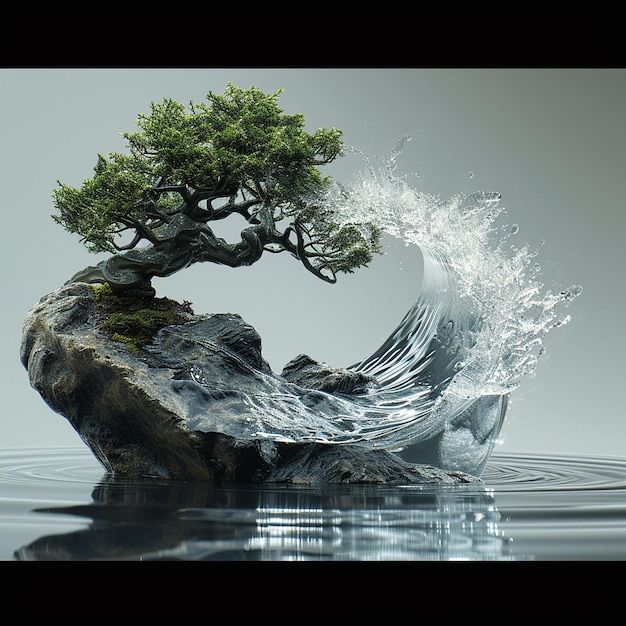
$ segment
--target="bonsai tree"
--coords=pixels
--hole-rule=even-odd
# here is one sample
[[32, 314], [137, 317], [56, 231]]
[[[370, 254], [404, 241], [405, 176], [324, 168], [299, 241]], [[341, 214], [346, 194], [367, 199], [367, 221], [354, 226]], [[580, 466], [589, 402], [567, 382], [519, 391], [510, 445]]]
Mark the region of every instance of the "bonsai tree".
[[[338, 273], [348, 273], [370, 262], [373, 254], [380, 252], [381, 230], [371, 223], [344, 223], [320, 198], [331, 177], [323, 177], [319, 168], [342, 155], [342, 132], [334, 128], [305, 132], [303, 114], [286, 115], [277, 104], [281, 91], [267, 95], [255, 87], [246, 90], [229, 84], [223, 96], [209, 92], [206, 101], [186, 107], [170, 99], [151, 105], [151, 113], [137, 118], [138, 132], [121, 134], [128, 142], [129, 154], [98, 155], [93, 178], [85, 180], [78, 189], [59, 183], [52, 196], [59, 214], [52, 217], [69, 231], [80, 235], [89, 251], [113, 253], [108, 259], [75, 275], [71, 281], [108, 282], [115, 294], [154, 296], [151, 280], [154, 276], [167, 276], [201, 260], [237, 267], [256, 263], [264, 251], [275, 253], [286, 251], [302, 262], [305, 268], [324, 281], [335, 283]], [[238, 242], [232, 244], [215, 236], [208, 224], [235, 214], [242, 216], [247, 223]]]

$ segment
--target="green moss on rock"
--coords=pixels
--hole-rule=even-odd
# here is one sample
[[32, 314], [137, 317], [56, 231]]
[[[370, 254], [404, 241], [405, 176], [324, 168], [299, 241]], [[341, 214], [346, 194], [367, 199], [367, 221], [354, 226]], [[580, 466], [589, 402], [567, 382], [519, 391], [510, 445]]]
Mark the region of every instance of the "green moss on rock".
[[135, 298], [126, 296], [122, 297], [115, 295], [108, 284], [104, 284], [91, 286], [95, 293], [96, 307], [96, 313], [99, 328], [105, 332], [112, 341], [120, 342], [126, 344], [133, 353], [137, 353], [140, 349], [151, 342], [158, 331], [166, 326], [188, 322], [193, 311], [189, 302], [180, 303], [166, 298]]

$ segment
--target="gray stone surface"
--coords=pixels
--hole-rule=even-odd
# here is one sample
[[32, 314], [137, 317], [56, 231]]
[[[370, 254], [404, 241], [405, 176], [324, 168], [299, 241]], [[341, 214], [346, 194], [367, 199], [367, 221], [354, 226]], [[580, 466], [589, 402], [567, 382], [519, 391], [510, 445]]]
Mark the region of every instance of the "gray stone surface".
[[282, 396], [307, 396], [307, 405], [315, 408], [315, 402], [332, 403], [334, 392], [349, 396], [377, 383], [373, 379], [345, 370], [333, 369], [302, 354], [286, 365], [281, 375], [275, 374], [261, 355], [261, 337], [237, 314], [194, 315], [187, 306], [176, 304], [182, 323], [162, 328], [152, 343], [134, 354], [124, 343], [113, 341], [100, 329], [94, 289], [85, 283], [72, 283], [42, 298], [25, 316], [20, 357], [32, 385], [52, 409], [66, 418], [109, 473], [143, 475], [185, 480], [285, 483], [461, 484], [480, 480], [467, 474], [404, 461], [395, 454], [351, 444], [291, 443], [254, 436], [258, 425], [247, 409], [251, 397], [269, 398], [274, 411]]

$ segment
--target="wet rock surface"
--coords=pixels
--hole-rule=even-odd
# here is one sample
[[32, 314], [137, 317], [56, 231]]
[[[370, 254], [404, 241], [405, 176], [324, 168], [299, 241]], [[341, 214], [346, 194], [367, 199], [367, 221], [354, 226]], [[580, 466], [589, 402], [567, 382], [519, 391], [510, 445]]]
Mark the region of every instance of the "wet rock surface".
[[[236, 313], [195, 315], [188, 305], [167, 301], [178, 322], [163, 327], [149, 344], [133, 350], [128, 344], [114, 340], [101, 329], [103, 314], [98, 311], [95, 289], [84, 283], [72, 283], [42, 298], [25, 316], [20, 357], [32, 385], [53, 410], [65, 417], [109, 473], [152, 476], [171, 479], [250, 483], [461, 484], [480, 480], [467, 474], [404, 461], [392, 453], [351, 444], [296, 443], [257, 437], [254, 416], [247, 411], [249, 397], [271, 397], [274, 404], [284, 395], [323, 394], [324, 402], [332, 402], [334, 394], [358, 394], [377, 384], [374, 379], [348, 370], [333, 368], [301, 354], [288, 363], [280, 375], [274, 373], [262, 356], [260, 335]], [[128, 309], [149, 305], [151, 299], [138, 304], [128, 299]]]

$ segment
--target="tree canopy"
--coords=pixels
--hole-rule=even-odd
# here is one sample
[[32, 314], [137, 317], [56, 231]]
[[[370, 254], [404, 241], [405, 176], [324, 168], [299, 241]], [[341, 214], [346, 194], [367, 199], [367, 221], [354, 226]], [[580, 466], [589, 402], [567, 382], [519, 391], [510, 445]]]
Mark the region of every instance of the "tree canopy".
[[[90, 252], [109, 252], [126, 258], [117, 265], [126, 267], [131, 260], [135, 271], [141, 271], [141, 241], [151, 244], [162, 256], [176, 253], [177, 263], [166, 263], [167, 270], [144, 264], [143, 279], [148, 282], [153, 275], [167, 275], [201, 259], [237, 266], [257, 261], [262, 251], [291, 253], [312, 273], [329, 282], [335, 282], [337, 272], [350, 272], [369, 263], [373, 253], [380, 252], [381, 231], [372, 223], [348, 223], [319, 199], [331, 177], [322, 175], [320, 168], [342, 155], [342, 132], [334, 128], [306, 132], [303, 114], [287, 115], [277, 104], [282, 90], [267, 95], [257, 88], [243, 89], [229, 83], [223, 96], [209, 91], [205, 101], [185, 106], [169, 98], [151, 105], [151, 112], [137, 117], [138, 132], [121, 134], [127, 141], [128, 154], [98, 155], [93, 177], [85, 180], [78, 189], [59, 182], [52, 199], [59, 214], [52, 217], [69, 231], [78, 234]], [[227, 217], [238, 212], [248, 223], [239, 244], [229, 244], [215, 237], [207, 223]], [[179, 254], [185, 245], [190, 251], [187, 256]]]

